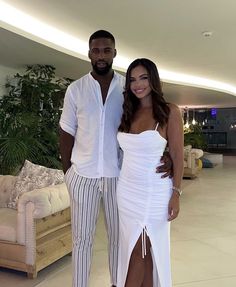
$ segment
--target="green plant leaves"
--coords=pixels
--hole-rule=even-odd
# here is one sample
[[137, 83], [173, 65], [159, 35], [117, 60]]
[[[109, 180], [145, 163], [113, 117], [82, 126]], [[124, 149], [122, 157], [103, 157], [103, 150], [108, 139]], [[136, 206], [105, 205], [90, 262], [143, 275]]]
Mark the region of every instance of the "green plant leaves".
[[201, 126], [197, 125], [190, 125], [189, 130], [185, 132], [184, 137], [184, 144], [186, 145], [190, 145], [194, 148], [206, 149], [207, 146], [206, 141], [201, 129]]
[[0, 174], [16, 174], [26, 159], [38, 164], [53, 168], [61, 168], [58, 144], [58, 127], [65, 90], [72, 80], [67, 78], [56, 78], [55, 73], [55, 68], [49, 65], [35, 65], [33, 66], [27, 66], [26, 72], [22, 75], [18, 73], [5, 84], [9, 94], [3, 96], [0, 100]]

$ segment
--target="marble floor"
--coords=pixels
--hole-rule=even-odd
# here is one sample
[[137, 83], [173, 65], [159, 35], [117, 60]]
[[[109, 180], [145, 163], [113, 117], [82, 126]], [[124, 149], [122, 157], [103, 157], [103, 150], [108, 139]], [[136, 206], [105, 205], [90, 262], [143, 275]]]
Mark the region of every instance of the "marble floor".
[[[171, 232], [171, 255], [172, 267], [173, 287], [236, 287], [236, 157], [225, 156], [223, 165], [219, 165], [212, 169], [203, 169], [199, 177], [193, 180], [184, 180], [184, 193], [181, 198], [181, 212], [178, 218], [172, 223]], [[39, 272], [37, 280], [28, 280], [23, 273], [12, 271], [5, 269], [0, 269], [0, 286], [16, 287], [30, 287], [35, 286], [42, 287], [71, 286], [71, 257], [67, 256]], [[102, 287], [109, 286], [109, 276], [107, 266], [107, 254], [106, 247], [107, 243], [105, 233], [103, 218], [101, 213], [99, 219], [93, 256], [93, 261], [90, 279], [90, 286]]]

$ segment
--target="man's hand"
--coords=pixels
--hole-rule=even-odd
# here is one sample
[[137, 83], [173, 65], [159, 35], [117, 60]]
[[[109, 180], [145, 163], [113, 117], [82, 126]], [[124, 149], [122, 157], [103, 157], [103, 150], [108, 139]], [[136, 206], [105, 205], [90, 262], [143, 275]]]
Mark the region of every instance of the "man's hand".
[[170, 176], [168, 177], [172, 177], [173, 175], [173, 163], [170, 156], [168, 152], [165, 152], [161, 158], [161, 162], [163, 163], [162, 165], [157, 167], [156, 170], [157, 173], [165, 173], [160, 177], [164, 178]]

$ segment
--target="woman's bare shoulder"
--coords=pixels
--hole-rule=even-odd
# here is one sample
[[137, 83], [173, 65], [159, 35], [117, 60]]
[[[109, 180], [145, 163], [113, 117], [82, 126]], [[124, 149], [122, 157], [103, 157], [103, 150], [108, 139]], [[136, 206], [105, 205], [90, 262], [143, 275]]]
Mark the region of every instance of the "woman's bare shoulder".
[[168, 105], [170, 109], [170, 116], [179, 116], [180, 112], [181, 113], [180, 109], [176, 104], [172, 103], [168, 103]]

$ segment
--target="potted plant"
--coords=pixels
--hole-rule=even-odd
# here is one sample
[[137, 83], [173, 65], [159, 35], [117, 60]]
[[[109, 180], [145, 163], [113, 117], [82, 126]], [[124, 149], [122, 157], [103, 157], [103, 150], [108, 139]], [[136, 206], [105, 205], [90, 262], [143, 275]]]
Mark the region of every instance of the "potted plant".
[[38, 164], [54, 168], [61, 168], [58, 146], [58, 126], [64, 94], [67, 86], [71, 83], [72, 79], [62, 78], [57, 79], [55, 75], [55, 68], [49, 65], [35, 65], [28, 66], [23, 76], [18, 73], [12, 78], [8, 80], [6, 86], [8, 93], [0, 99], [0, 174], [16, 174], [26, 159]]
[[187, 129], [185, 126], [184, 131], [184, 145], [190, 145], [194, 148], [202, 149], [206, 149], [207, 146], [206, 141], [202, 132], [201, 127], [200, 125], [196, 124], [195, 125], [191, 124]]

